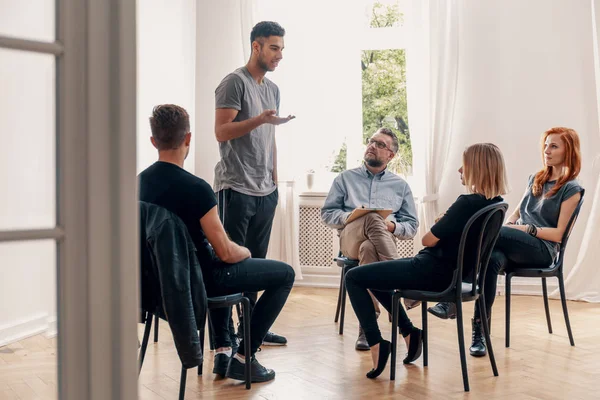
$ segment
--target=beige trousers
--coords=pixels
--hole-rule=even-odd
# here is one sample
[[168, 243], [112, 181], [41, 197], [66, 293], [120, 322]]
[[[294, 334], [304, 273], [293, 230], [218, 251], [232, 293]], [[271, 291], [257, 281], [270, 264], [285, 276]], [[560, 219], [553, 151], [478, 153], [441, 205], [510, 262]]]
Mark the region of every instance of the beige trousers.
[[[370, 213], [353, 221], [343, 228], [340, 235], [340, 245], [342, 254], [351, 259], [359, 259], [359, 265], [363, 265], [381, 261], [386, 261], [400, 258], [399, 257], [394, 235], [388, 231], [385, 220], [378, 213]], [[380, 311], [379, 305], [373, 294], [369, 291], [376, 311], [379, 315]]]

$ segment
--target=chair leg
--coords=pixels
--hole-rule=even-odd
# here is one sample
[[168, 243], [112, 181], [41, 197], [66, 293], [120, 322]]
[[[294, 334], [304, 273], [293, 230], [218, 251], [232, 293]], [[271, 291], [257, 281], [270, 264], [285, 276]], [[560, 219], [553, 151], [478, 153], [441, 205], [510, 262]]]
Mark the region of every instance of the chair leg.
[[158, 306], [155, 313], [155, 317], [154, 336], [154, 343], [157, 343], [158, 341], [159, 327], [160, 306]]
[[345, 265], [342, 271], [342, 287], [341, 308], [341, 312], [339, 328], [339, 334], [343, 336], [344, 322], [345, 317], [346, 295], [345, 277], [347, 269]]
[[462, 303], [459, 299], [456, 304], [457, 312], [457, 328], [458, 334], [459, 348], [461, 363], [461, 367], [462, 371], [464, 388], [465, 392], [469, 392], [468, 372], [467, 368], [465, 348], [464, 335], [463, 317], [462, 308]]
[[394, 292], [392, 300], [392, 317], [391, 340], [391, 357], [390, 376], [390, 380], [395, 380], [396, 364], [397, 347], [398, 335], [398, 328], [399, 308], [400, 296], [399, 292]]
[[[199, 332], [200, 346], [201, 350], [203, 354], [203, 359], [204, 361], [204, 353], [205, 355], [204, 349], [205, 331], [208, 324], [206, 320], [205, 322], [205, 327]], [[203, 372], [203, 360], [198, 366], [197, 371], [198, 376], [202, 376]], [[209, 312], [207, 309], [206, 316], [207, 321]]]
[[246, 389], [250, 390], [251, 386], [251, 356], [252, 358], [251, 349], [250, 314], [250, 303], [247, 297], [242, 298], [243, 312], [243, 316], [244, 322], [243, 327], [244, 355], [246, 360], [245, 367], [245, 371]]
[[146, 318], [145, 325], [144, 334], [141, 346], [139, 358], [139, 369], [138, 374], [140, 374], [143, 363], [148, 344], [151, 328], [152, 323], [153, 315], [152, 313], [148, 312]]
[[510, 347], [510, 320], [511, 298], [511, 280], [512, 276], [510, 274], [506, 274], [505, 285], [506, 308], [505, 313], [505, 346], [506, 348]]
[[214, 333], [214, 330], [212, 326], [212, 321], [210, 316], [210, 312], [207, 313], [208, 317], [208, 330], [209, 344], [209, 348], [212, 352], [213, 349], [214, 351], [216, 346], [213, 333]]
[[428, 366], [428, 340], [427, 342], [428, 334], [428, 325], [427, 306], [427, 302], [423, 301], [422, 304], [422, 329], [423, 351], [423, 366], [426, 367]]
[[340, 282], [337, 301], [336, 312], [334, 322], [337, 323], [339, 319], [341, 308], [342, 293], [342, 289], [344, 284], [344, 267], [342, 267], [340, 273]]
[[549, 304], [547, 290], [546, 278], [541, 278], [542, 280], [542, 285], [543, 295], [545, 310], [548, 329], [548, 331], [551, 335], [553, 333], [549, 308]]
[[564, 279], [562, 273], [558, 277], [560, 293], [563, 312], [567, 329], [568, 334], [571, 346], [574, 346], [574, 341], [570, 324], [568, 313], [566, 296], [564, 283]]
[[184, 400], [185, 393], [185, 389], [187, 374], [187, 370], [182, 364], [181, 376], [180, 381], [179, 400]]
[[485, 305], [484, 297], [480, 296], [478, 300], [480, 308], [481, 316], [480, 314], [481, 320], [481, 324], [483, 328], [489, 357], [493, 372], [494, 376], [498, 376], [498, 372], [492, 346], [492, 342], [490, 337], [490, 333], [489, 329], [487, 311]]

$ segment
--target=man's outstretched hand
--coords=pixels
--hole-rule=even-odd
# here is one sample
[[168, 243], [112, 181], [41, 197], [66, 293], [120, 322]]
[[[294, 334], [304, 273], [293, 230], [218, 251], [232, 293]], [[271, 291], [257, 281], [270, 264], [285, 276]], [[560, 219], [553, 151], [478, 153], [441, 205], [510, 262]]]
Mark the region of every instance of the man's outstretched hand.
[[261, 120], [263, 123], [267, 123], [275, 125], [280, 125], [286, 123], [295, 118], [295, 116], [291, 115], [286, 116], [288, 117], [280, 117], [276, 115], [276, 110], [265, 110], [260, 116]]

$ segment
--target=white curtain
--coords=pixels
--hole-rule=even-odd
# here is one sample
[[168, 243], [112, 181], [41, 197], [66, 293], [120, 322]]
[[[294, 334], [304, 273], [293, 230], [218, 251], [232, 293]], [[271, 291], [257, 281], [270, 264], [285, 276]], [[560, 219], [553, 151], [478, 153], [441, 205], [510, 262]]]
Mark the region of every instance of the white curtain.
[[290, 181], [285, 182], [279, 181], [279, 202], [276, 211], [268, 251], [267, 258], [282, 261], [292, 266], [296, 274], [296, 280], [302, 279], [299, 257], [299, 204], [294, 182]]
[[[572, 300], [579, 300], [591, 302], [600, 302], [600, 271], [597, 267], [597, 261], [600, 255], [600, 180], [597, 180], [594, 186], [586, 186], [585, 203], [591, 204], [591, 210], [589, 216], [586, 220], [579, 219], [577, 224], [585, 224], [585, 229], [581, 244], [569, 241], [569, 252], [578, 249], [577, 261], [566, 277], [565, 284], [567, 297]], [[592, 13], [591, 18], [593, 37], [594, 64], [597, 99], [597, 112], [600, 117], [600, 38], [599, 34], [600, 16], [600, 0], [590, 0]], [[600, 176], [600, 155], [596, 155], [592, 167], [593, 171], [592, 176], [596, 177]], [[558, 288], [549, 295], [553, 297], [559, 297]]]
[[[578, 220], [578, 224], [586, 224], [585, 232], [580, 246], [576, 263], [567, 276], [565, 282], [567, 297], [572, 300], [581, 300], [591, 302], [600, 302], [600, 269], [597, 268], [597, 261], [600, 254], [600, 180], [595, 187], [587, 187], [584, 201], [592, 203], [591, 211], [586, 221]], [[597, 177], [600, 173], [600, 155], [595, 160], [593, 168]], [[578, 243], [573, 243], [569, 242], [570, 251], [577, 249]], [[558, 289], [551, 293], [552, 297], [559, 297]]]
[[420, 199], [419, 215], [420, 227], [418, 238], [422, 237], [432, 225], [438, 213], [438, 194], [444, 170], [447, 163], [452, 134], [451, 130], [455, 105], [458, 70], [458, 6], [456, 0], [411, 0], [407, 21], [408, 35], [407, 58], [407, 88], [409, 123], [414, 155], [416, 185], [414, 189]]

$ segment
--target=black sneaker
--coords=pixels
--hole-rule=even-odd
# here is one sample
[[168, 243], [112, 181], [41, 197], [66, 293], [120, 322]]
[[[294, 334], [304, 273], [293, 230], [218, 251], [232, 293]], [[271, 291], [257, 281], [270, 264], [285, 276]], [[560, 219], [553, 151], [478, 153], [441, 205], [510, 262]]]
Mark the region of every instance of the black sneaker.
[[[275, 375], [275, 371], [266, 368], [259, 363], [253, 355], [251, 360], [246, 359], [246, 362], [251, 361], [251, 383], [260, 382], [265, 382], [274, 379]], [[226, 373], [226, 377], [237, 380], [245, 381], [245, 365], [235, 358], [233, 356], [230, 360]]]
[[278, 335], [272, 332], [267, 332], [267, 333], [264, 338], [262, 343], [263, 345], [272, 346], [282, 346], [287, 344], [287, 340], [284, 336]]
[[456, 305], [453, 303], [440, 302], [434, 306], [428, 308], [428, 312], [437, 317], [443, 319], [455, 319], [457, 315]]
[[231, 357], [224, 353], [218, 353], [220, 354], [216, 354], [214, 358], [214, 362], [213, 373], [224, 377], [226, 374], [229, 363]]

